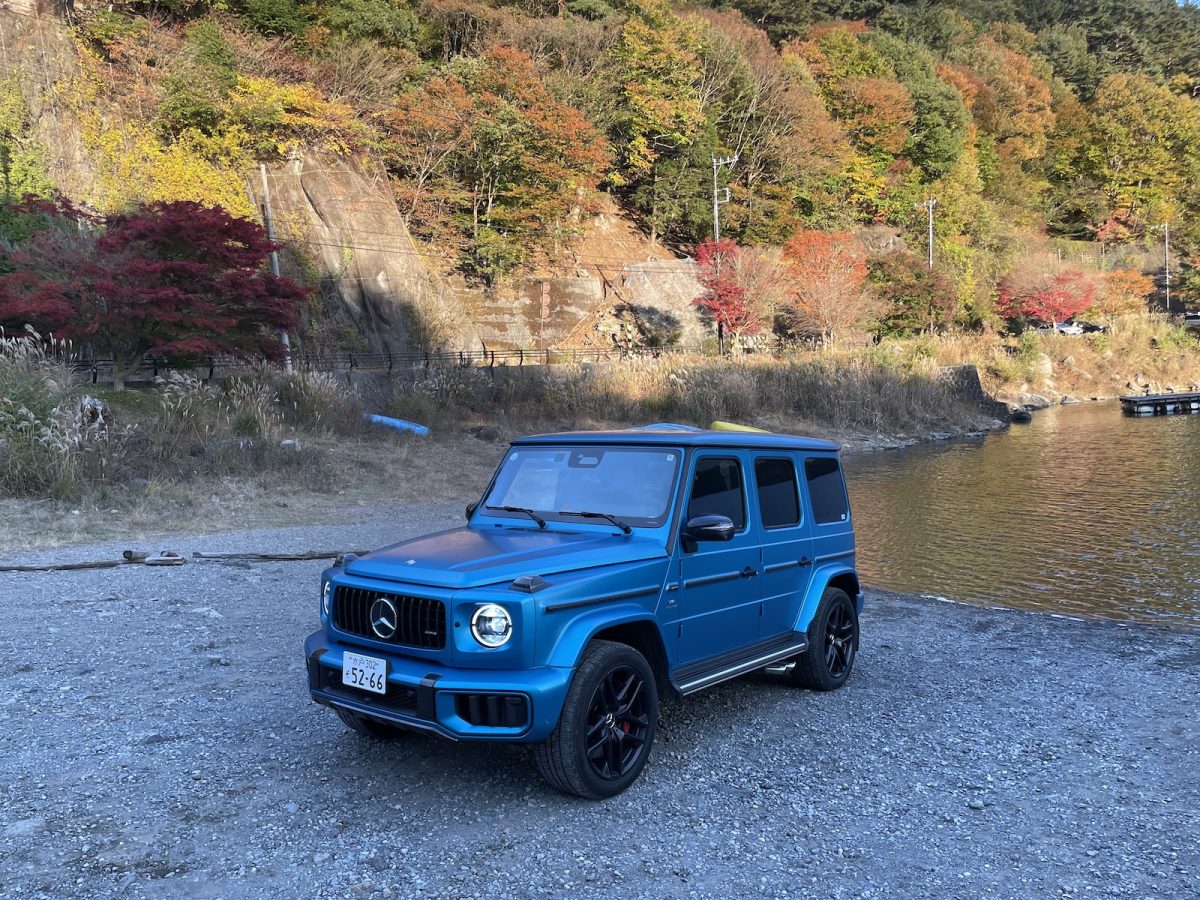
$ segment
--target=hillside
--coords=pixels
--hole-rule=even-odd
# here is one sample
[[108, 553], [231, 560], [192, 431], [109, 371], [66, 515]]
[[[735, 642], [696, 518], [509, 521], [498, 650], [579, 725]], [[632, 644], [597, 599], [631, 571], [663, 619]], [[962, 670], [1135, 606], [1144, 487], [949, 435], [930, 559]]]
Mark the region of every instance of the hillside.
[[[6, 200], [60, 191], [103, 213], [137, 201], [191, 199], [257, 219], [262, 201], [258, 163], [267, 164], [286, 268], [315, 289], [300, 341], [310, 350], [356, 343], [391, 349], [492, 346], [610, 346], [614, 341], [700, 345], [714, 332], [690, 300], [707, 275], [689, 259], [712, 228], [714, 157], [737, 161], [720, 168], [722, 236], [736, 241], [738, 288], [758, 306], [743, 317], [744, 335], [825, 336], [858, 327], [884, 334], [959, 326], [985, 329], [1004, 318], [1021, 322], [1091, 306], [1098, 316], [1161, 305], [1163, 226], [1170, 226], [1173, 308], [1200, 299], [1200, 10], [1171, 1], [667, 4], [659, 0], [292, 0], [79, 3], [55, 14], [14, 1], [0, 11], [0, 159]], [[830, 322], [819, 298], [798, 286], [828, 280], [846, 321]], [[925, 270], [927, 201], [932, 198], [935, 271]], [[836, 281], [837, 258], [852, 256], [849, 280]]]

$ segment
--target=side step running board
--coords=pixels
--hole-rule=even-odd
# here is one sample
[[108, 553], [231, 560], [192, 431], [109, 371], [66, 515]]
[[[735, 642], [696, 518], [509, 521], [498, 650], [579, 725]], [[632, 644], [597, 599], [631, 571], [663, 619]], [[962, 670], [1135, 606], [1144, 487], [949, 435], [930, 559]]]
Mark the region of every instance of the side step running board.
[[676, 686], [680, 693], [685, 696], [734, 678], [757, 669], [779, 664], [801, 654], [807, 650], [808, 644], [806, 635], [797, 635], [795, 639], [780, 647], [775, 648], [751, 659], [735, 662], [712, 671], [694, 676]]

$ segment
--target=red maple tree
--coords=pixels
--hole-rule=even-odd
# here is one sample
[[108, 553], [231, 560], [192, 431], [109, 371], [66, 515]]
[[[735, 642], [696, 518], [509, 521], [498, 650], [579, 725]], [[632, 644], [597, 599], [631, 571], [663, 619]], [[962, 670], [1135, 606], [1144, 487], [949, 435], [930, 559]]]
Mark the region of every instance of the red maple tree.
[[996, 310], [1002, 317], [1011, 321], [1033, 321], [1045, 324], [1050, 324], [1067, 320], [1088, 308], [1096, 298], [1096, 284], [1084, 273], [1077, 270], [1069, 270], [1032, 283], [1023, 285], [1012, 279], [1004, 279], [999, 284]]
[[259, 224], [187, 201], [146, 203], [129, 212], [98, 219], [61, 200], [26, 204], [23, 211], [39, 221], [28, 240], [8, 253], [0, 280], [0, 324], [16, 328], [29, 324], [42, 333], [68, 339], [113, 359], [117, 382], [137, 368], [146, 353], [187, 358], [220, 355], [277, 359], [283, 355], [281, 332], [294, 325], [307, 291], [294, 282], [265, 271], [264, 263], [275, 246]]
[[705, 311], [717, 326], [719, 337], [730, 337], [730, 347], [736, 352], [741, 350], [741, 337], [758, 332], [763, 326], [763, 316], [760, 309], [751, 301], [745, 288], [738, 282], [738, 263], [739, 249], [732, 239], [715, 240], [708, 238], [696, 247], [696, 259], [700, 269], [699, 279], [704, 292], [692, 301]]

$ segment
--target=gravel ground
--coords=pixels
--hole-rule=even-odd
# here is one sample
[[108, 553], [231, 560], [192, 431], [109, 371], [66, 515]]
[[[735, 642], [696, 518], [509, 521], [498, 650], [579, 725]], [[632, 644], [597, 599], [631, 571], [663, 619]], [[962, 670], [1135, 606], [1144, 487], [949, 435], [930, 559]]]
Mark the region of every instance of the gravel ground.
[[[1200, 635], [1067, 620], [869, 593], [861, 654], [849, 685], [831, 695], [808, 693], [761, 674], [664, 707], [656, 749], [640, 781], [626, 794], [600, 805], [556, 795], [539, 781], [521, 747], [455, 744], [424, 736], [388, 743], [358, 737], [306, 697], [301, 642], [317, 621], [316, 577], [322, 562], [230, 566], [209, 563], [54, 574], [1, 574], [0, 689], [0, 895], [7, 897], [563, 896], [682, 897], [746, 896], [913, 897], [1200, 897], [1200, 738], [1195, 721], [1200, 682]], [[454, 522], [462, 514], [454, 507], [378, 509], [373, 521], [327, 527], [295, 527], [160, 541], [144, 549], [298, 551], [311, 548], [373, 546]], [[122, 547], [110, 543], [43, 554], [58, 561], [110, 557]]]

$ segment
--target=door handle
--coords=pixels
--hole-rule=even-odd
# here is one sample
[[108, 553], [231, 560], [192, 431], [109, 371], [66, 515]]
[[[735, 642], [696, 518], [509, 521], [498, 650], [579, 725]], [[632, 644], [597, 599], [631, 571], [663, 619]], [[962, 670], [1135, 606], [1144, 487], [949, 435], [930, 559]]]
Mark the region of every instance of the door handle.
[[741, 577], [748, 578], [756, 576], [759, 574], [758, 570], [754, 568], [748, 566], [741, 571]]
[[807, 557], [802, 557], [798, 562], [798, 566], [802, 568], [808, 567], [812, 565], [812, 560]]

